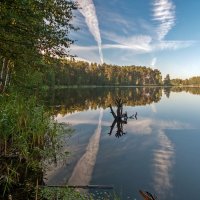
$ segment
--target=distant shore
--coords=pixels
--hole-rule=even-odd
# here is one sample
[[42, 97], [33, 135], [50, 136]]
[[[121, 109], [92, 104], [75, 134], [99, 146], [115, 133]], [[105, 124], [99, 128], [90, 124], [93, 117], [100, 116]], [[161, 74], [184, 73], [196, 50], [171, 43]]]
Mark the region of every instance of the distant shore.
[[132, 88], [145, 87], [164, 87], [162, 88], [171, 87], [181, 87], [179, 88], [187, 87], [196, 88], [200, 88], [200, 85], [67, 85], [69, 86], [61, 85], [56, 85], [53, 87], [45, 86], [42, 88], [47, 89], [52, 89], [50, 88], [57, 89], [74, 88], [110, 88], [108, 87], [113, 88], [129, 88], [134, 87]]

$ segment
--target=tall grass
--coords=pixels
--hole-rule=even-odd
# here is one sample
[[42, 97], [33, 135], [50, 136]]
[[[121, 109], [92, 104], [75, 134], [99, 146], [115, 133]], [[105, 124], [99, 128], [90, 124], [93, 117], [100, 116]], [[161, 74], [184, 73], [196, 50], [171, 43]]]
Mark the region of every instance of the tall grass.
[[54, 161], [59, 154], [58, 152], [61, 146], [60, 135], [62, 133], [62, 129], [53, 119], [50, 112], [43, 106], [39, 104], [35, 96], [26, 97], [16, 93], [10, 93], [9, 95], [5, 94], [0, 96], [0, 103], [1, 107], [0, 112], [0, 192], [5, 196], [13, 192], [20, 185], [24, 188], [30, 189], [35, 187], [36, 183], [42, 184], [43, 178], [44, 161]]

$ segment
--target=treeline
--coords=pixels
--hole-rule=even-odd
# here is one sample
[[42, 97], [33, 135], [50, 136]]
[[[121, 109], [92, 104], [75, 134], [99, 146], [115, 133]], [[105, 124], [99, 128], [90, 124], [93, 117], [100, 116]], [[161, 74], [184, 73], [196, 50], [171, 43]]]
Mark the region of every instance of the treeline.
[[199, 86], [200, 84], [200, 76], [194, 76], [196, 77], [192, 77], [188, 79], [177, 79], [179, 78], [175, 79], [172, 79], [171, 82], [172, 85], [186, 85]]
[[156, 69], [152, 69], [148, 67], [138, 66], [132, 65], [134, 66], [121, 66], [105, 64], [90, 63], [81, 61], [69, 60], [63, 60], [60, 62], [58, 62], [54, 69], [46, 74], [44, 84], [49, 86], [60, 85], [64, 86], [77, 85], [109, 85], [107, 86], [114, 85], [134, 85], [138, 86], [147, 85], [162, 85], [162, 76], [160, 71]]
[[200, 86], [200, 76], [192, 77], [188, 79], [182, 79], [178, 78], [174, 79], [170, 79], [170, 75], [168, 73], [162, 81], [162, 76], [161, 72], [157, 69], [151, 69], [150, 67], [140, 66], [130, 65], [132, 66], [121, 66], [108, 64], [104, 63], [105, 64], [90, 63], [82, 61], [78, 61], [74, 59], [68, 60], [67, 58], [62, 60], [57, 60], [56, 64], [45, 74], [43, 84], [51, 87], [58, 86], [71, 86], [75, 85], [79, 86], [86, 85], [90, 86], [94, 85], [103, 86], [142, 86], [155, 85], [162, 86], [160, 85], [167, 86], [178, 86], [183, 85]]

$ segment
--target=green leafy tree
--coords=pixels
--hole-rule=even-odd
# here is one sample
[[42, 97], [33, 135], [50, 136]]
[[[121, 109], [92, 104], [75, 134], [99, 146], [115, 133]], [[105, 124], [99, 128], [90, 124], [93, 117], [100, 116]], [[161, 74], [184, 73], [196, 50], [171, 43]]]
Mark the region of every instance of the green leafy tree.
[[[159, 70], [154, 70], [150, 68], [138, 66], [123, 66], [111, 65], [107, 64], [99, 65], [96, 63], [89, 63], [81, 61], [69, 60], [64, 60], [58, 62], [56, 66], [55, 77], [55, 85], [69, 86], [70, 85], [128, 85], [161, 85], [162, 81], [162, 77]], [[51, 86], [50, 81], [51, 83], [51, 77], [47, 72], [45, 84]]]
[[5, 88], [9, 81], [12, 73], [17, 73], [20, 68], [29, 67], [37, 71], [43, 69], [45, 66], [43, 62], [49, 63], [52, 57], [61, 57], [68, 56], [69, 52], [67, 50], [73, 42], [68, 36], [70, 30], [77, 30], [71, 23], [73, 16], [73, 10], [77, 8], [76, 3], [64, 0], [46, 0], [42, 1], [38, 0], [2, 0], [0, 4], [0, 49], [1, 73], [0, 82], [1, 88], [5, 89]]
[[171, 85], [170, 76], [168, 73], [164, 79], [163, 84], [166, 85]]

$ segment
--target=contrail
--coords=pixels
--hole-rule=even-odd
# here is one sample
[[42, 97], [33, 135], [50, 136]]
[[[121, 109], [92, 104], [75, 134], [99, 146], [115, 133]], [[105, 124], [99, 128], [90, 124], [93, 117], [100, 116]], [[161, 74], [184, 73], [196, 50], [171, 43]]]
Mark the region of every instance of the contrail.
[[68, 181], [68, 184], [71, 185], [88, 185], [90, 182], [95, 164], [96, 162], [96, 158], [99, 148], [99, 144], [101, 132], [101, 128], [103, 112], [103, 109], [101, 109], [100, 112], [98, 126], [96, 130], [94, 135], [91, 137], [87, 147], [86, 150], [85, 154], [82, 156], [76, 165], [71, 176]]
[[98, 21], [94, 4], [92, 0], [77, 0], [78, 4], [80, 5], [80, 9], [79, 10], [81, 13], [85, 18], [86, 23], [91, 33], [94, 37], [98, 45], [99, 52], [100, 58], [101, 63], [103, 63], [103, 59], [102, 48], [102, 44]]

